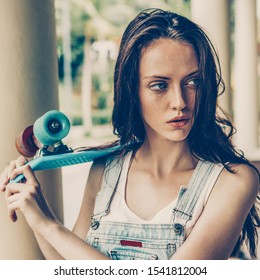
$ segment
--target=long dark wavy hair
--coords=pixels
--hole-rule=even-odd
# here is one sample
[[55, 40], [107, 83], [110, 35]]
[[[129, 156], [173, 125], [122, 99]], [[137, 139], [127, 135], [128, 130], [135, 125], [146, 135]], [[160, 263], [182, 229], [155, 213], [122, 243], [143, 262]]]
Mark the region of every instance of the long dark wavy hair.
[[[215, 163], [222, 163], [226, 169], [232, 172], [231, 164], [238, 164], [242, 163], [247, 164], [256, 169], [243, 155], [242, 153], [236, 150], [231, 141], [231, 137], [235, 131], [234, 127], [228, 118], [220, 109], [217, 102], [218, 96], [223, 93], [225, 89], [220, 66], [218, 56], [214, 47], [203, 29], [195, 23], [184, 17], [172, 12], [159, 9], [149, 9], [142, 12], [130, 22], [123, 35], [120, 46], [118, 58], [116, 63], [114, 77], [114, 105], [112, 117], [112, 123], [114, 128], [114, 132], [119, 138], [119, 142], [123, 145], [130, 142], [135, 143], [143, 143], [145, 136], [145, 131], [141, 115], [140, 114], [138, 93], [139, 83], [139, 64], [142, 51], [153, 42], [161, 38], [168, 38], [190, 44], [194, 49], [197, 56], [199, 68], [198, 70], [199, 78], [199, 83], [196, 95], [196, 103], [194, 115], [194, 123], [187, 140], [191, 151], [194, 156]], [[245, 240], [252, 258], [256, 258], [257, 241], [258, 237], [256, 228], [260, 226], [260, 220], [257, 205], [260, 199], [258, 195], [257, 201], [251, 209], [247, 217], [237, 244], [232, 255], [236, 255], [241, 245]], [[221, 111], [221, 117], [217, 113]]]

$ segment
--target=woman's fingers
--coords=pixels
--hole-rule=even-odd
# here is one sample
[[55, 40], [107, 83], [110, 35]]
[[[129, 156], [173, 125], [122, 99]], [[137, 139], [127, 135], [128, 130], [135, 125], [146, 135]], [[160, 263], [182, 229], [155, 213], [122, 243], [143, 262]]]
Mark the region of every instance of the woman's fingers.
[[[30, 226], [35, 228], [39, 225], [42, 218], [46, 216], [52, 217], [51, 213], [41, 191], [40, 184], [36, 178], [34, 173], [29, 164], [25, 164], [28, 162], [26, 158], [22, 157], [19, 157], [8, 165], [0, 176], [0, 186], [2, 191], [6, 191], [6, 198], [8, 213], [8, 215], [14, 223], [17, 219], [17, 210], [21, 211], [25, 217]], [[12, 182], [19, 174], [24, 174], [24, 181], [20, 183], [14, 183]]]
[[25, 157], [21, 156], [17, 158], [15, 162], [15, 164], [16, 168], [21, 166], [25, 165], [28, 161]]
[[10, 180], [10, 175], [12, 171], [15, 167], [15, 161], [11, 161], [9, 164], [9, 166], [7, 166], [1, 175], [0, 178], [1, 191], [5, 191], [6, 187], [7, 183], [8, 184]]
[[[26, 165], [19, 166], [20, 164], [24, 164], [26, 162], [22, 159], [18, 160], [9, 165], [9, 170], [7, 171], [12, 170], [9, 176], [8, 181], [5, 186], [6, 192], [6, 197], [8, 208], [8, 214], [11, 220], [15, 222], [17, 219], [16, 210], [22, 210], [26, 207], [26, 203], [37, 197], [38, 187], [39, 189], [39, 184], [30, 166]], [[26, 185], [22, 183], [11, 183], [9, 182], [21, 174], [25, 175], [24, 176], [26, 181]], [[17, 166], [13, 169], [12, 169], [13, 166]]]
[[16, 211], [17, 210], [24, 212], [26, 208], [30, 207], [34, 202], [37, 198], [39, 185], [31, 185], [19, 183], [9, 183], [6, 189], [6, 200], [8, 208], [8, 214], [12, 221], [16, 221], [17, 220]]
[[20, 167], [25, 165], [28, 162], [27, 159], [21, 156], [19, 157], [15, 160], [11, 161], [8, 167], [7, 166], [7, 171], [6, 171], [8, 179], [9, 178], [11, 178], [11, 174], [12, 174], [14, 170]]
[[14, 222], [18, 221], [17, 220], [16, 210], [18, 210], [15, 204], [17, 198], [14, 197], [16, 196], [12, 196], [16, 199], [12, 202], [9, 202], [7, 203], [8, 207], [7, 206], [8, 211], [8, 215], [10, 219]]
[[[44, 197], [41, 191], [41, 188], [34, 176], [30, 168], [24, 166], [25, 175], [28, 179], [27, 184], [20, 183], [11, 183], [7, 186], [6, 191], [6, 199], [8, 210], [9, 217], [13, 221], [17, 220], [16, 212], [19, 211], [23, 214], [27, 221], [30, 227], [35, 231], [40, 231], [40, 228], [42, 228], [44, 219], [54, 218], [50, 209], [49, 209]], [[28, 184], [29, 179], [35, 184]]]
[[[15, 222], [17, 219], [17, 211], [21, 211], [25, 217], [29, 225], [33, 228], [37, 229], [41, 223], [42, 218], [47, 217], [53, 217], [53, 216], [49, 208], [41, 191], [40, 185], [33, 171], [25, 158], [20, 157], [16, 160], [11, 162], [5, 170], [0, 176], [1, 182], [1, 189], [6, 191], [6, 200], [7, 204], [8, 214], [11, 220]], [[19, 174], [24, 174], [24, 181], [20, 183], [16, 183], [12, 182]]]
[[29, 161], [24, 157], [20, 156], [15, 160], [11, 161], [8, 166], [7, 166], [3, 172], [0, 177], [0, 187], [1, 191], [5, 191], [6, 189], [6, 187], [10, 180], [11, 176], [11, 175], [15, 169], [24, 165]]
[[13, 222], [15, 222], [17, 219], [16, 211], [14, 211], [18, 209], [17, 208], [14, 204], [17, 200], [19, 195], [19, 190], [14, 188], [15, 186], [13, 184], [9, 184], [6, 191], [6, 198], [8, 209], [8, 215]]
[[11, 180], [15, 179], [18, 175], [23, 174], [27, 184], [36, 185], [40, 184], [39, 183], [35, 176], [35, 175], [30, 166], [31, 165], [23, 165], [23, 166], [15, 168], [10, 175], [10, 180]]
[[12, 160], [7, 168], [6, 174], [8, 178], [9, 178], [12, 172], [16, 167], [16, 160]]
[[6, 175], [2, 175], [0, 179], [0, 187], [2, 192], [4, 192], [6, 190], [6, 186], [9, 182], [9, 179], [7, 175], [5, 176]]

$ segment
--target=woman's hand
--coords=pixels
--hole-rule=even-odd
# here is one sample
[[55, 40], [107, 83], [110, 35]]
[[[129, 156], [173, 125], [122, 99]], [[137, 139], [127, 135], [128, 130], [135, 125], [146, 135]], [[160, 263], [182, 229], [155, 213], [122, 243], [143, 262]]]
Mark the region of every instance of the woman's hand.
[[8, 165], [0, 176], [0, 188], [3, 193], [6, 189], [6, 186], [9, 184], [11, 175], [15, 169], [26, 164], [29, 161], [24, 157], [21, 156], [17, 158], [17, 159], [10, 162], [9, 167]]
[[[23, 165], [28, 161], [24, 158], [20, 157], [16, 160], [11, 162], [5, 170], [1, 176], [1, 187], [2, 191], [6, 191], [6, 198], [9, 216], [14, 223], [17, 219], [16, 211], [18, 210], [22, 212], [26, 219], [29, 225], [35, 233], [40, 233], [42, 228], [47, 220], [51, 219], [55, 220], [55, 218], [48, 206], [41, 190], [40, 184], [36, 178], [34, 173], [29, 165]], [[15, 183], [9, 182], [13, 179], [16, 178], [19, 174], [23, 174], [25, 178], [22, 183]]]
[[[3, 191], [6, 190], [6, 198], [9, 215], [12, 221], [16, 221], [17, 217], [16, 212], [21, 210], [27, 222], [34, 232], [39, 245], [46, 259], [90, 259], [94, 260], [101, 259], [108, 259], [108, 257], [102, 254], [84, 241], [85, 235], [90, 222], [92, 211], [88, 210], [88, 216], [86, 218], [86, 214], [82, 215], [77, 226], [77, 234], [70, 231], [60, 223], [59, 223], [50, 209], [45, 199], [38, 181], [29, 165], [23, 165], [28, 161], [24, 158], [21, 157], [16, 160], [11, 162], [0, 177], [1, 182], [0, 187]], [[20, 174], [23, 174], [25, 179], [20, 183], [14, 183], [10, 181]], [[87, 195], [85, 199], [85, 203], [94, 203], [93, 199]], [[84, 221], [83, 230], [81, 228], [79, 223]], [[89, 205], [86, 205], [82, 208], [85, 212], [86, 206], [89, 210]], [[84, 230], [85, 234], [81, 237], [81, 235]], [[89, 221], [87, 225], [85, 220]]]

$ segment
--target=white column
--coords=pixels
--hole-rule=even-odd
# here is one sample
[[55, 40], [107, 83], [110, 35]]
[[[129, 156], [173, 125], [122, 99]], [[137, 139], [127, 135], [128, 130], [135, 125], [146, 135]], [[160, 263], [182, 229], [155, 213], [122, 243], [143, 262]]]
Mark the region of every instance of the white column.
[[64, 68], [64, 85], [62, 88], [63, 93], [65, 102], [64, 103], [64, 112], [70, 120], [71, 122], [72, 118], [72, 113], [71, 109], [72, 99], [73, 88], [71, 72], [71, 29], [70, 8], [70, 0], [62, 0], [62, 40], [63, 46]]
[[227, 113], [231, 113], [230, 106], [230, 74], [229, 41], [229, 24], [228, 19], [229, 17], [228, 12], [229, 8], [228, 4], [229, 0], [191, 0], [191, 19], [205, 29], [218, 53], [220, 61], [223, 77], [226, 86], [226, 90], [224, 94], [219, 98], [219, 104]]
[[[0, 168], [1, 172], [10, 161], [18, 156], [14, 143], [16, 135], [20, 133], [27, 125], [31, 124], [41, 115], [51, 109], [58, 109], [58, 94], [57, 63], [55, 21], [54, 0], [45, 0], [43, 6], [43, 1], [37, 0], [0, 0], [0, 36], [1, 40], [0, 49], [0, 83], [1, 87], [0, 94], [1, 98], [0, 107], [1, 154], [0, 161]], [[19, 214], [17, 223], [12, 223], [7, 216], [7, 212], [5, 200], [5, 195], [0, 193], [0, 259], [36, 259], [43, 258], [35, 240], [34, 236], [23, 217]], [[47, 197], [54, 209], [58, 217], [62, 218], [63, 214], [62, 203], [61, 179], [60, 172], [54, 171], [50, 171], [43, 174], [39, 174], [39, 179], [43, 187]]]
[[257, 24], [256, 17], [256, 0], [244, 1], [246, 0], [235, 0], [235, 54], [234, 65], [235, 69], [234, 76], [234, 113], [235, 125], [237, 129], [237, 133], [235, 138], [237, 147], [251, 154], [251, 151], [257, 148], [258, 129], [257, 129], [259, 120], [258, 119], [257, 85], [257, 37], [256, 28]]
[[91, 43], [88, 37], [86, 37], [86, 40], [84, 46], [84, 60], [82, 70], [81, 94], [82, 105], [83, 106], [81, 106], [83, 119], [83, 123], [84, 133], [90, 133], [92, 129], [92, 114], [91, 110], [92, 90], [92, 67], [93, 69], [92, 60], [92, 48]]

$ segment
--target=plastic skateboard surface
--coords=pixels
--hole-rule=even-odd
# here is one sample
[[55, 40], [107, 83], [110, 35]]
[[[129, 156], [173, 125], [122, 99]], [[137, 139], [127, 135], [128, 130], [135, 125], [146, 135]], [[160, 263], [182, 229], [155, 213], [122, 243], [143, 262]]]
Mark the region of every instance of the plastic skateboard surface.
[[[36, 171], [43, 170], [53, 169], [83, 163], [90, 162], [96, 159], [113, 153], [122, 149], [122, 145], [119, 145], [105, 149], [99, 150], [91, 150], [87, 151], [73, 152], [62, 154], [52, 155], [40, 156], [27, 163], [27, 164], [31, 166], [32, 170]], [[25, 177], [21, 174], [14, 179], [13, 182], [18, 182], [20, 181]]]

